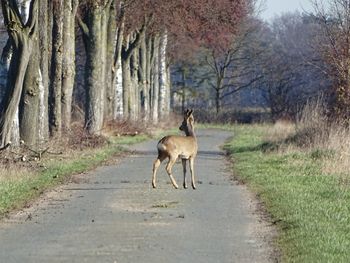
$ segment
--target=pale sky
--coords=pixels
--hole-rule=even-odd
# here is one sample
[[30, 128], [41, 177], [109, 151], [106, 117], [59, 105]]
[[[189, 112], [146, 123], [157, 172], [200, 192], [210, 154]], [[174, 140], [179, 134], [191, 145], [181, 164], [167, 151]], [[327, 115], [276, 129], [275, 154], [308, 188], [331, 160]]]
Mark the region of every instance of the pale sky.
[[269, 20], [275, 16], [275, 15], [279, 15], [286, 12], [292, 12], [297, 10], [301, 12], [304, 10], [308, 11], [312, 11], [312, 6], [310, 2], [310, 0], [261, 0], [266, 2], [263, 6], [263, 10], [260, 15], [263, 19], [268, 20]]

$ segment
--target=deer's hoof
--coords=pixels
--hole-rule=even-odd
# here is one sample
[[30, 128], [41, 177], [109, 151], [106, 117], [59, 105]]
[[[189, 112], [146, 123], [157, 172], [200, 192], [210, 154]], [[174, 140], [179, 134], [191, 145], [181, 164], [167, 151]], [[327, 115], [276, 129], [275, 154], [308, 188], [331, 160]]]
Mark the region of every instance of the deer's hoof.
[[156, 188], [156, 184], [154, 183], [152, 183], [152, 187], [155, 189]]
[[197, 189], [196, 188], [196, 187], [193, 183], [192, 186], [193, 190]]
[[187, 184], [184, 183], [183, 186], [184, 189], [187, 189], [188, 188]]

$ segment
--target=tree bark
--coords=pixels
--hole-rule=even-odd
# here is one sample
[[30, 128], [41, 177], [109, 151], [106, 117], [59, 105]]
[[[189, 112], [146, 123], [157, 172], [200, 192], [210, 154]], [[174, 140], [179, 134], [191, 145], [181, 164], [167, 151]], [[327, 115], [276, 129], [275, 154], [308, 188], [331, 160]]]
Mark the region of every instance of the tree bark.
[[7, 82], [7, 88], [4, 97], [0, 106], [0, 136], [1, 134], [0, 148], [5, 146], [11, 141], [11, 132], [12, 124], [16, 114], [19, 104], [22, 92], [24, 79], [32, 49], [33, 38], [35, 37], [37, 20], [37, 0], [32, 0], [31, 5], [28, 22], [25, 26], [18, 15], [19, 13], [16, 4], [13, 0], [3, 0], [1, 1], [5, 24], [14, 50], [11, 60]]
[[47, 31], [48, 33], [48, 0], [40, 0], [39, 15], [41, 22], [38, 29], [39, 40], [40, 60], [40, 64], [39, 81], [41, 79], [39, 87], [39, 116], [38, 131], [39, 141], [44, 141], [48, 140], [49, 136], [49, 126], [48, 115], [49, 117], [48, 108], [49, 84], [49, 73], [48, 69], [49, 65], [49, 56], [48, 52], [49, 48], [48, 36]]
[[139, 84], [141, 91], [141, 98], [140, 107], [141, 107], [140, 111], [143, 121], [147, 122], [149, 119], [149, 95], [147, 74], [147, 70], [148, 58], [147, 53], [146, 36], [142, 38], [139, 53], [139, 60], [140, 58], [139, 67]]
[[56, 1], [53, 13], [54, 15], [52, 36], [53, 34], [53, 40], [51, 72], [50, 99], [50, 132], [53, 137], [61, 137], [62, 133], [62, 106], [61, 102], [62, 96], [62, 73], [63, 51], [63, 17], [64, 15], [63, 0]]
[[153, 53], [154, 51], [152, 70], [152, 110], [151, 108], [152, 114], [152, 121], [154, 124], [158, 123], [159, 119], [159, 49], [160, 39], [158, 35], [156, 35], [153, 43]]
[[86, 53], [85, 76], [86, 99], [85, 120], [85, 127], [90, 134], [95, 134], [99, 135], [101, 132], [103, 121], [103, 111], [101, 111], [101, 106], [102, 91], [100, 86], [101, 82], [101, 67], [102, 61], [101, 52], [102, 48], [101, 37], [101, 11], [102, 13], [101, 7], [97, 4], [92, 8], [89, 9], [85, 15], [85, 30], [83, 27], [84, 37], [84, 41]]
[[119, 119], [124, 117], [123, 90], [123, 86], [122, 53], [122, 46], [124, 38], [123, 39], [124, 29], [124, 18], [122, 18], [122, 20], [116, 34], [116, 42], [115, 61], [114, 68], [113, 87], [115, 87], [114, 91], [114, 95], [113, 99], [114, 103], [114, 116], [113, 114], [114, 120]]
[[69, 131], [71, 127], [71, 122], [72, 102], [75, 79], [75, 18], [78, 6], [78, 0], [65, 0], [64, 3], [64, 10], [63, 33], [63, 46], [64, 54], [62, 64], [62, 96], [61, 100], [62, 106], [61, 110], [62, 112], [62, 127], [64, 131]]
[[135, 105], [133, 100], [135, 100], [137, 96], [135, 94], [136, 90], [138, 93], [138, 89], [134, 87], [134, 83], [131, 77], [137, 75], [137, 70], [132, 73], [133, 68], [131, 68], [131, 57], [136, 49], [138, 50], [141, 40], [145, 33], [146, 27], [146, 22], [139, 31], [139, 32], [135, 33], [133, 38], [134, 39], [130, 40], [130, 34], [125, 41], [125, 45], [122, 46], [122, 60], [123, 88], [123, 92], [124, 118], [130, 118], [136, 120], [137, 116], [136, 111], [137, 105]]
[[146, 44], [146, 82], [145, 89], [146, 87], [145, 96], [145, 120], [150, 121], [152, 116], [151, 107], [152, 109], [152, 74], [152, 69], [154, 57], [153, 46], [153, 42], [154, 38], [152, 37], [147, 37]]
[[133, 53], [132, 54], [130, 61], [131, 75], [131, 79], [130, 100], [130, 118], [132, 121], [136, 121], [138, 119], [139, 115], [139, 107], [140, 101], [139, 96], [140, 98], [139, 89], [138, 73], [139, 63], [139, 49], [135, 49]]
[[114, 119], [114, 103], [115, 99], [114, 98], [115, 94], [114, 90], [115, 86], [115, 78], [113, 70], [115, 69], [115, 64], [114, 59], [117, 43], [116, 37], [117, 31], [116, 23], [117, 15], [115, 7], [113, 3], [110, 8], [107, 12], [108, 19], [106, 45], [106, 70], [105, 74], [106, 84], [106, 91], [104, 115], [106, 120], [110, 120]]
[[123, 52], [122, 61], [122, 76], [123, 96], [123, 106], [124, 104], [123, 111], [124, 109], [123, 114], [124, 118], [128, 118], [130, 114], [130, 109], [131, 105], [130, 104], [131, 82], [130, 63], [130, 56], [129, 56]]
[[19, 116], [20, 138], [24, 141], [26, 145], [36, 145], [38, 142], [39, 136], [38, 138], [39, 110], [40, 86], [42, 86], [41, 80], [41, 76], [39, 64], [40, 57], [39, 52], [39, 45], [38, 38], [34, 36], [32, 46], [32, 50], [25, 76], [23, 86], [22, 96], [19, 109]]
[[163, 32], [160, 38], [159, 55], [159, 119], [163, 119], [167, 118], [169, 114], [168, 109], [167, 102], [168, 104], [168, 88], [169, 90], [167, 76], [168, 78], [167, 65], [166, 59], [167, 39], [167, 31]]

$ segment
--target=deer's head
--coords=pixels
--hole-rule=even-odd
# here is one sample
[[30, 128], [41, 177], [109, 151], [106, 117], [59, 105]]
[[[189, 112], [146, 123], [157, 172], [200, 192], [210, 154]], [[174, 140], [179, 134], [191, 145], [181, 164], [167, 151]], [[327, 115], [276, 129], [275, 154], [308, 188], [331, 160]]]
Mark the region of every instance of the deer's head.
[[180, 127], [178, 128], [182, 131], [184, 131], [187, 136], [192, 135], [193, 133], [193, 125], [194, 123], [193, 110], [187, 109], [184, 113], [184, 119]]

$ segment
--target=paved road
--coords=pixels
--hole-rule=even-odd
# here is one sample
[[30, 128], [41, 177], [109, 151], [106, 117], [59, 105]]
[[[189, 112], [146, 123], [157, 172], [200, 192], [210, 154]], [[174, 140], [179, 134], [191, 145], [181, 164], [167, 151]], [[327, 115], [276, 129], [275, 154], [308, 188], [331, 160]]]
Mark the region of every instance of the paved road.
[[[156, 154], [156, 140], [140, 144], [134, 147], [138, 152], [114, 165], [99, 168], [93, 172], [76, 177], [75, 181], [48, 194], [32, 207], [13, 215], [0, 224], [0, 262], [111, 262], [124, 263], [191, 262], [195, 263], [254, 262], [268, 262], [270, 249], [261, 236], [266, 229], [266, 224], [259, 222], [254, 203], [245, 189], [231, 181], [227, 170], [225, 158], [219, 147], [231, 134], [214, 130], [202, 130], [198, 132], [199, 154], [194, 165], [198, 181], [196, 190], [173, 189], [162, 165], [158, 172], [158, 189], [151, 189], [151, 167]], [[182, 169], [179, 163], [174, 166], [174, 176], [182, 186]]]

